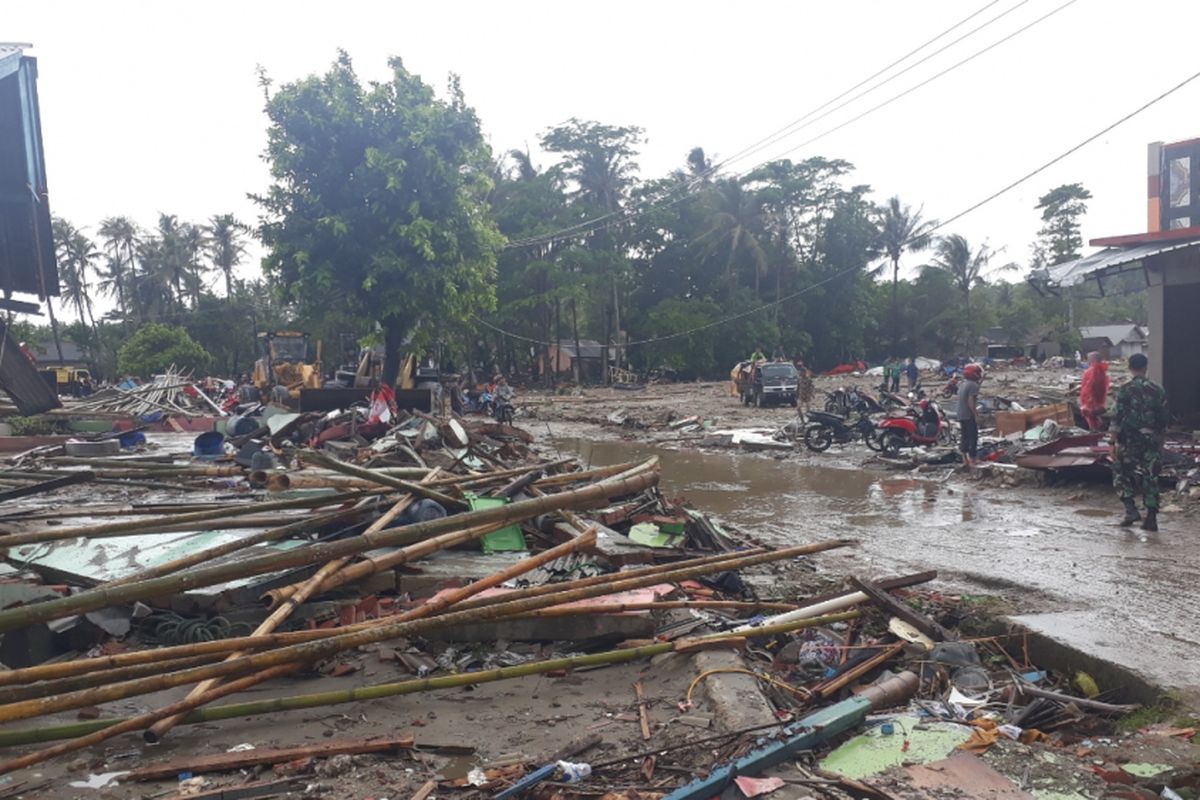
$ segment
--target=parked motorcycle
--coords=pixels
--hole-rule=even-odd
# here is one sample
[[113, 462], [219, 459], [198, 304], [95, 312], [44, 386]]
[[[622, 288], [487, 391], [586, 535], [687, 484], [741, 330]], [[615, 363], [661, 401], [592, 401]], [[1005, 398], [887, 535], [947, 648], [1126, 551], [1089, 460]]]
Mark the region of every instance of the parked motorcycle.
[[834, 443], [845, 444], [861, 439], [870, 449], [878, 451], [881, 447], [875, 422], [867, 415], [860, 415], [857, 421], [850, 423], [839, 415], [827, 412], [813, 411], [808, 414], [804, 435], [805, 445], [814, 452], [824, 452]]
[[931, 401], [922, 399], [918, 413], [890, 416], [878, 423], [880, 448], [884, 454], [890, 457], [898, 457], [902, 449], [939, 444], [947, 445], [954, 443], [953, 428], [938, 405]]
[[840, 415], [847, 418], [852, 414], [882, 413], [886, 410], [879, 402], [868, 393], [861, 390], [856, 386], [848, 389], [843, 387], [825, 393], [826, 399], [824, 407], [825, 412]]

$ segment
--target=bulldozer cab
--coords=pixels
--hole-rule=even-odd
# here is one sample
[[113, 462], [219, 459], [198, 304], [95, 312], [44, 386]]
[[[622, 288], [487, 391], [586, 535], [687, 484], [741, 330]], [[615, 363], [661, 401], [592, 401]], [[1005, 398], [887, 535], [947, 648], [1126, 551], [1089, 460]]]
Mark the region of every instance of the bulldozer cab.
[[255, 363], [253, 380], [256, 387], [263, 392], [277, 386], [285, 387], [287, 394], [294, 399], [300, 388], [321, 388], [321, 367], [319, 361], [319, 344], [317, 361], [310, 363], [309, 359], [308, 334], [288, 331], [260, 332], [258, 338], [261, 356]]
[[261, 355], [273, 362], [304, 363], [308, 361], [308, 334], [296, 332], [261, 332], [259, 336]]

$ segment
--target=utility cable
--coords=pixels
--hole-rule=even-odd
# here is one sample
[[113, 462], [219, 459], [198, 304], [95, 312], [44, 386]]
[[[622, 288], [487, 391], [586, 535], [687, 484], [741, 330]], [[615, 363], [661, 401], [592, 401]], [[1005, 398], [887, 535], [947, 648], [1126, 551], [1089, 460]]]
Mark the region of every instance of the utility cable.
[[[1059, 162], [1200, 78], [1200, 72], [1196, 72], [1109, 125], [1036, 168], [972, 205], [948, 218], [926, 232], [922, 236], [944, 227], [983, 207]], [[691, 335], [750, 315], [789, 301], [841, 277], [863, 269], [860, 265], [847, 268], [785, 296], [762, 304], [750, 310], [733, 315], [684, 331], [616, 345], [624, 349], [631, 347], [660, 342]], [[507, 331], [473, 314], [474, 321], [504, 336], [529, 343], [550, 347], [555, 344]]]
[[[1001, 1], [992, 0], [985, 5], [856, 84], [811, 110], [799, 118], [700, 173], [679, 182], [657, 197], [640, 201], [633, 208], [613, 211], [551, 233], [534, 236], [508, 243], [509, 248], [532, 246], [543, 242], [548, 243], [568, 233], [581, 232], [609, 219], [630, 213], [645, 205], [653, 206], [665, 200], [682, 188], [689, 190], [702, 180], [714, 174], [721, 168], [785, 137], [791, 129], [887, 72]], [[937, 51], [881, 82], [827, 113], [837, 110], [871, 92], [884, 86], [919, 65], [1010, 13], [1030, 0], [1022, 0], [1018, 4], [965, 34]], [[816, 122], [826, 114], [809, 123]]]

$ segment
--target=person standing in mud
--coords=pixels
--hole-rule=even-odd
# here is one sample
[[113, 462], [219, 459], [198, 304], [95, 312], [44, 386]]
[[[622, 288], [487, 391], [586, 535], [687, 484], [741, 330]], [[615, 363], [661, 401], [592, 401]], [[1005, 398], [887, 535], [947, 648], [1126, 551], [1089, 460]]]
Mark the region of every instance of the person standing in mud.
[[1169, 418], [1165, 389], [1147, 378], [1148, 358], [1140, 353], [1129, 357], [1129, 367], [1133, 377], [1118, 390], [1113, 426], [1115, 438], [1112, 450], [1114, 485], [1125, 507], [1125, 515], [1120, 524], [1127, 528], [1141, 519], [1134, 499], [1140, 485], [1147, 514], [1141, 528], [1148, 531], [1157, 531], [1157, 513], [1159, 506], [1158, 476], [1161, 467], [1163, 442]]
[[920, 371], [915, 362], [915, 358], [910, 356], [904, 369], [907, 378], [909, 391], [913, 391], [917, 389], [920, 378]]
[[1102, 416], [1104, 412], [1111, 383], [1107, 372], [1108, 364], [1101, 359], [1098, 352], [1093, 351], [1088, 354], [1088, 367], [1082, 377], [1080, 392], [1080, 407], [1082, 415], [1090, 430], [1095, 431], [1101, 430], [1103, 425]]
[[968, 364], [963, 371], [963, 379], [959, 385], [957, 395], [957, 418], [961, 429], [959, 447], [964, 464], [970, 469], [974, 469], [978, 443], [977, 405], [983, 369], [977, 364]]
[[812, 373], [801, 358], [797, 358], [794, 365], [798, 372], [797, 405], [802, 416], [806, 417], [810, 409], [814, 394], [814, 385]]

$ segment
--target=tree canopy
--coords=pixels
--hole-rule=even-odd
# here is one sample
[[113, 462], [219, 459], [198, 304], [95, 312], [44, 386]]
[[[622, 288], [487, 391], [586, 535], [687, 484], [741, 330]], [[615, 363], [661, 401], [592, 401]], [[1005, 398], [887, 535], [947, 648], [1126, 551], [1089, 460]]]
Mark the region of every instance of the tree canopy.
[[162, 372], [173, 366], [178, 369], [203, 374], [211, 362], [211, 355], [183, 329], [178, 327], [154, 322], [142, 328], [121, 347], [118, 354], [118, 367], [122, 373], [146, 377]]
[[364, 86], [353, 70], [349, 56], [342, 52], [328, 72], [281, 86], [265, 105], [269, 122], [267, 156], [274, 183], [258, 201], [266, 213], [258, 234], [268, 249], [264, 269], [290, 299], [306, 309], [341, 303], [382, 325], [386, 349], [384, 378], [395, 378], [405, 337], [434, 341], [439, 330], [493, 308], [496, 253], [503, 243], [484, 200], [492, 187], [490, 154], [474, 112], [467, 106], [457, 80], [452, 78], [444, 100], [393, 57], [389, 81]]

